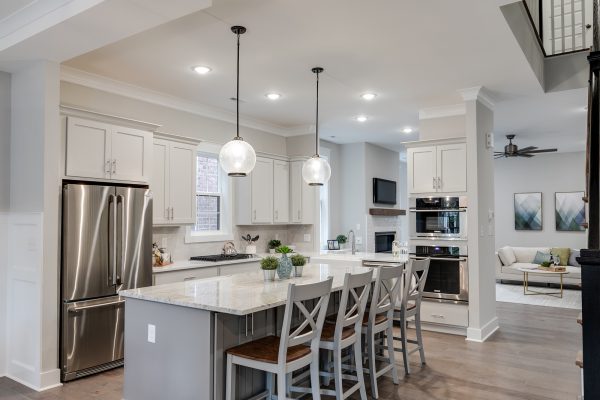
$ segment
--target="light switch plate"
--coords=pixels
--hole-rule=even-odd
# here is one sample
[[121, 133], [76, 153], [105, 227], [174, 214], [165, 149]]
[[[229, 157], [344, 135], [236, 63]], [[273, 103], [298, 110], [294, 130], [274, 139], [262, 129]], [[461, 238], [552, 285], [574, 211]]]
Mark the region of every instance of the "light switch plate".
[[487, 149], [491, 149], [494, 148], [494, 136], [493, 132], [490, 132], [486, 134], [486, 147]]
[[147, 332], [148, 337], [147, 339], [149, 343], [155, 343], [156, 337], [156, 329], [155, 325], [152, 324], [148, 324], [148, 334]]
[[357, 245], [362, 245], [362, 237], [356, 237], [356, 241], [355, 239]]
[[304, 234], [304, 242], [310, 242], [311, 240], [311, 235], [309, 234]]

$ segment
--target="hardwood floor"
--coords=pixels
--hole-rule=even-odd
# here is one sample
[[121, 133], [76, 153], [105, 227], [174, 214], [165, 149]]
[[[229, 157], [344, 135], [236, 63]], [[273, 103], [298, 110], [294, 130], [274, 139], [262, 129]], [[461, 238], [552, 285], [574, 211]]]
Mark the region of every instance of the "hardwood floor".
[[[574, 364], [577, 351], [581, 348], [581, 327], [577, 324], [578, 310], [504, 303], [497, 303], [501, 330], [483, 344], [467, 342], [462, 337], [426, 332], [424, 336], [427, 365], [422, 367], [418, 363], [418, 354], [412, 354], [412, 372], [410, 376], [403, 377], [401, 354], [396, 355], [401, 379], [400, 385], [395, 386], [389, 378], [379, 378], [380, 399], [442, 400], [468, 400], [475, 399], [496, 400], [505, 399], [540, 400], [544, 399], [575, 400], [580, 390], [580, 371]], [[99, 375], [81, 379], [41, 393], [37, 393], [6, 378], [0, 378], [0, 400], [62, 400], [87, 399], [121, 400], [122, 368]], [[175, 393], [171, 399], [177, 400]]]

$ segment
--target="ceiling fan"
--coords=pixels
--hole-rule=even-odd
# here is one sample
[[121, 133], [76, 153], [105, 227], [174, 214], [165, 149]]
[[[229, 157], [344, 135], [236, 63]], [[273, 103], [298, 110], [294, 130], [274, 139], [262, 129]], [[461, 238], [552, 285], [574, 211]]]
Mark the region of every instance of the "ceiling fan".
[[546, 149], [538, 149], [538, 147], [532, 146], [527, 147], [520, 150], [517, 145], [512, 143], [512, 141], [516, 135], [510, 134], [505, 136], [509, 140], [509, 144], [506, 145], [503, 152], [494, 152], [494, 158], [496, 159], [500, 158], [517, 157], [525, 157], [529, 158], [534, 156], [535, 154], [540, 153], [556, 152], [558, 150], [556, 148]]

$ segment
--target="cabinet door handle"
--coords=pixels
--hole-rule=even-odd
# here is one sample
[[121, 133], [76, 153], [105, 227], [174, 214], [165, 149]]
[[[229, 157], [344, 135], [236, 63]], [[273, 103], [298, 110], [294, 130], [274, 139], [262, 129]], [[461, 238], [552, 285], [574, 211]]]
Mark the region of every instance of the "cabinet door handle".
[[438, 184], [438, 189], [442, 189], [442, 186], [441, 177], [439, 177], [437, 178]]
[[175, 208], [171, 207], [171, 220], [175, 219], [174, 218], [174, 209]]
[[436, 177], [433, 177], [433, 182], [432, 186], [433, 184], [433, 189], [437, 189], [436, 182]]
[[443, 319], [446, 317], [444, 315], [438, 314], [432, 314], [430, 315], [434, 318]]
[[105, 168], [105, 173], [107, 174], [111, 174], [111, 162], [110, 160], [106, 160], [105, 165], [106, 163]]
[[114, 159], [112, 161], [112, 174], [116, 174], [117, 161], [118, 160]]

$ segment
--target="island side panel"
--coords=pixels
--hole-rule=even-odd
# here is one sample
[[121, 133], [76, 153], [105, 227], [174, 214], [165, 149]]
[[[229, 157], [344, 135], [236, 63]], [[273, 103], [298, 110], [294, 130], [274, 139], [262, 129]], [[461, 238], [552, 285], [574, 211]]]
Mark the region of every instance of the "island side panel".
[[[161, 303], [127, 298], [125, 305], [125, 353], [124, 400], [162, 400], [171, 398], [175, 392], [179, 400], [196, 399], [211, 399], [213, 392], [213, 359], [212, 355], [213, 331], [213, 317], [212, 312]], [[148, 341], [148, 324], [155, 325], [155, 344]]]

